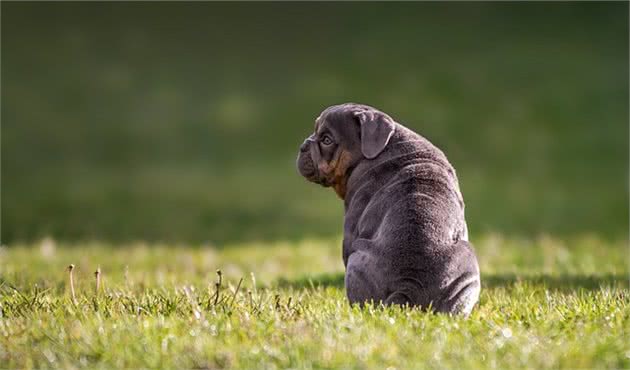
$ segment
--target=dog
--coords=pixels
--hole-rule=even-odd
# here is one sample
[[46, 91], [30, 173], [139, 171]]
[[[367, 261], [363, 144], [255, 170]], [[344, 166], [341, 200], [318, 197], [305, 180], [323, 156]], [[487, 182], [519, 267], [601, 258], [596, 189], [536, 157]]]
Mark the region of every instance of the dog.
[[423, 137], [395, 121], [387, 114], [367, 105], [347, 103], [329, 107], [316, 119], [314, 132], [300, 145], [297, 163], [298, 172], [308, 180], [326, 187], [331, 187], [344, 202], [345, 209], [343, 249], [346, 294], [351, 304], [376, 303], [406, 305], [443, 313], [469, 315], [479, 298], [480, 282], [478, 262], [469, 239], [464, 213], [464, 204], [455, 171], [442, 151]]

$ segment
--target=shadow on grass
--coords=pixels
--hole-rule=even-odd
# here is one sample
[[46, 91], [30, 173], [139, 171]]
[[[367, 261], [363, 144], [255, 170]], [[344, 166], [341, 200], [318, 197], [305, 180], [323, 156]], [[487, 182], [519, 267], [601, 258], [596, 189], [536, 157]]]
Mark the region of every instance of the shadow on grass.
[[[630, 287], [630, 279], [628, 275], [618, 274], [587, 275], [569, 274], [552, 275], [550, 274], [539, 274], [535, 275], [527, 274], [520, 275], [510, 273], [506, 274], [490, 274], [486, 275], [482, 274], [482, 289], [509, 288], [518, 284], [524, 284], [544, 287], [548, 289], [562, 291], [570, 291], [579, 289], [594, 290], [609, 286], [628, 288]], [[289, 280], [282, 278], [276, 282], [279, 287], [305, 288], [326, 287], [344, 288], [344, 273], [336, 273], [334, 274], [323, 274], [312, 276], [305, 276], [293, 280]]]
[[497, 288], [506, 287], [508, 288], [517, 284], [525, 284], [533, 286], [541, 286], [552, 290], [567, 291], [576, 290], [580, 288], [588, 290], [597, 290], [603, 287], [611, 286], [628, 288], [630, 283], [628, 274], [614, 274], [610, 273], [598, 275], [562, 274], [557, 275], [545, 274], [525, 274], [521, 275], [510, 273], [506, 274], [482, 275], [482, 288]]
[[320, 274], [312, 276], [304, 276], [291, 280], [281, 278], [276, 281], [276, 286], [283, 288], [288, 288], [290, 287], [298, 289], [304, 288], [327, 287], [344, 288], [344, 273], [328, 273], [326, 274]]

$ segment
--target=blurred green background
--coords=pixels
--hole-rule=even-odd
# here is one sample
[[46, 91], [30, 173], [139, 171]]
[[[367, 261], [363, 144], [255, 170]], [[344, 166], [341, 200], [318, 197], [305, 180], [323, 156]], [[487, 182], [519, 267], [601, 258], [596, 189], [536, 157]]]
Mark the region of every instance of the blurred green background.
[[341, 234], [343, 205], [332, 191], [306, 182], [296, 173], [294, 161], [299, 145], [312, 129], [315, 118], [325, 106], [352, 100], [376, 106], [442, 147], [458, 171], [471, 233], [498, 232], [513, 235], [593, 233], [613, 237], [628, 236], [628, 3], [14, 3], [2, 2], [2, 243], [52, 236], [59, 239], [150, 240], [221, 243], [255, 239], [288, 239]]

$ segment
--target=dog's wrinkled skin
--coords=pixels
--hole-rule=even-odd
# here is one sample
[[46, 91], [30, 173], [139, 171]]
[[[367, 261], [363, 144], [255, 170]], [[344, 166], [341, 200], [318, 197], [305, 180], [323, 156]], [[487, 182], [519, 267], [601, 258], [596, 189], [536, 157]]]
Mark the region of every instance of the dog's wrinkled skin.
[[315, 131], [300, 147], [297, 163], [300, 174], [312, 182], [332, 187], [345, 204], [343, 259], [346, 268], [345, 285], [350, 303], [378, 302], [422, 307], [439, 312], [469, 314], [479, 298], [480, 282], [477, 259], [468, 240], [463, 201], [455, 172], [443, 153], [426, 139], [396, 122], [387, 114], [365, 105], [349, 103], [326, 108], [316, 120]]

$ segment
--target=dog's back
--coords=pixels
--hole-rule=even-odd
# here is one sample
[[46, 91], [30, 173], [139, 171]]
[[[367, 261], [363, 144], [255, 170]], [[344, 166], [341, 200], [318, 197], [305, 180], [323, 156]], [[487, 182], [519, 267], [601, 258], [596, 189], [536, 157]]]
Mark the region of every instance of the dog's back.
[[360, 302], [367, 297], [387, 303], [407, 304], [426, 307], [430, 305], [437, 311], [468, 314], [477, 300], [479, 292], [479, 272], [476, 258], [467, 239], [467, 231], [464, 215], [464, 206], [455, 172], [443, 153], [427, 140], [399, 124], [386, 150], [373, 160], [364, 162], [355, 169], [348, 182], [348, 194], [345, 200], [346, 210], [344, 230], [344, 261], [347, 267], [346, 286], [350, 300]]

